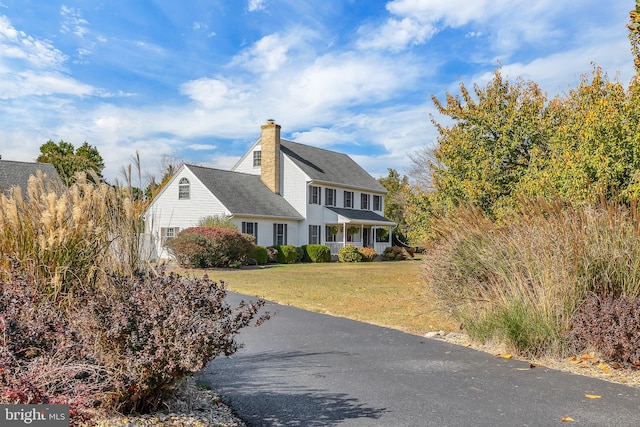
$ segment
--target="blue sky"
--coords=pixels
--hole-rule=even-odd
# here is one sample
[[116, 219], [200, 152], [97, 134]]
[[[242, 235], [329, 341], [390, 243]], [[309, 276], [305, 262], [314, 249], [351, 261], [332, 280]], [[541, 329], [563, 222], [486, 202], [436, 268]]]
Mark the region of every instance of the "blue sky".
[[437, 134], [429, 116], [435, 113], [431, 97], [456, 91], [460, 82], [484, 84], [500, 62], [507, 76], [535, 80], [550, 96], [565, 93], [595, 64], [627, 84], [634, 72], [625, 25], [635, 2], [590, 0], [389, 0], [178, 0], [62, 0], [0, 0], [0, 153], [5, 160], [35, 161], [41, 145], [50, 139], [80, 145], [85, 141], [97, 147], [106, 162], [105, 177], [112, 183], [137, 151], [141, 155], [144, 175], [159, 175], [163, 156], [211, 167], [230, 168], [259, 135], [261, 125], [271, 118], [281, 125], [283, 138], [348, 153], [375, 177], [386, 176], [388, 167], [405, 174], [414, 151], [434, 143]]

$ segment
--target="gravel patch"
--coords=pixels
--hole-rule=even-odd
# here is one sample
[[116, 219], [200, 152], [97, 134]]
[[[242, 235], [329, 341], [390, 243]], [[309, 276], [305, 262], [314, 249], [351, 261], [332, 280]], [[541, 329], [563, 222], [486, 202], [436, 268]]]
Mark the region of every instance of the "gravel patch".
[[182, 385], [174, 396], [166, 402], [163, 410], [151, 414], [131, 416], [115, 415], [95, 420], [93, 426], [102, 427], [212, 427], [247, 427], [247, 425], [233, 413], [232, 409], [222, 403], [218, 394], [211, 390], [196, 386], [195, 380], [191, 378]]

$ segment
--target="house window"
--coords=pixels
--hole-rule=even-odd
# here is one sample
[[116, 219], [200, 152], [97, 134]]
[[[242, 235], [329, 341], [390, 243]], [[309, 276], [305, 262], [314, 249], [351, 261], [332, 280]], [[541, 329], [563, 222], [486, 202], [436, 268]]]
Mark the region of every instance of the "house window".
[[368, 194], [362, 193], [361, 196], [361, 209], [364, 210], [369, 210], [370, 208], [369, 203], [370, 199], [370, 195]]
[[373, 210], [376, 211], [381, 211], [381, 205], [382, 199], [381, 201], [381, 196], [377, 195], [374, 195], [373, 198]]
[[335, 206], [336, 204], [336, 190], [334, 189], [329, 188], [325, 188], [325, 205], [328, 206]]
[[335, 242], [337, 241], [336, 234], [337, 236], [338, 227], [334, 225], [335, 226], [326, 226], [325, 228], [325, 232], [326, 242]]
[[273, 239], [274, 245], [287, 245], [287, 224], [277, 224], [277, 223], [273, 225]]
[[190, 197], [190, 184], [188, 179], [184, 177], [180, 179], [178, 189], [178, 196], [179, 200], [183, 200], [191, 198]]
[[254, 167], [258, 167], [261, 166], [261, 151], [258, 150], [253, 152], [253, 165]]
[[321, 226], [317, 225], [309, 225], [309, 244], [319, 244], [320, 242], [320, 238]]
[[164, 246], [168, 239], [175, 238], [179, 231], [179, 227], [162, 227], [160, 228], [161, 238], [161, 245]]
[[242, 225], [242, 233], [250, 235], [254, 237], [254, 243], [257, 244], [258, 228], [258, 223], [256, 222], [244, 222], [243, 220]]
[[320, 201], [321, 193], [321, 188], [317, 186], [309, 186], [309, 203], [312, 204], [321, 204], [321, 199]]
[[352, 208], [354, 207], [353, 204], [354, 193], [350, 191], [344, 191], [344, 207], [347, 208]]

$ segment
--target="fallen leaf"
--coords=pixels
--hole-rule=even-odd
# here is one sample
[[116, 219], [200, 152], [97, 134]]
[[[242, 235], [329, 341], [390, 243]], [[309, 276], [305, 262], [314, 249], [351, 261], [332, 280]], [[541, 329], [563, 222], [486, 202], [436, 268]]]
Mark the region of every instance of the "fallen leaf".
[[603, 396], [598, 395], [586, 394], [585, 394], [585, 397], [591, 399], [599, 399]]
[[569, 417], [564, 417], [559, 421], [564, 422], [573, 422], [574, 420], [573, 418]]
[[599, 363], [597, 366], [600, 370], [607, 374], [611, 373], [611, 371], [608, 365], [603, 363]]
[[511, 359], [512, 357], [512, 355], [510, 354], [504, 354], [506, 355], [501, 355], [502, 358], [507, 359]]
[[536, 365], [532, 364], [530, 364], [529, 368], [532, 369], [536, 367]]

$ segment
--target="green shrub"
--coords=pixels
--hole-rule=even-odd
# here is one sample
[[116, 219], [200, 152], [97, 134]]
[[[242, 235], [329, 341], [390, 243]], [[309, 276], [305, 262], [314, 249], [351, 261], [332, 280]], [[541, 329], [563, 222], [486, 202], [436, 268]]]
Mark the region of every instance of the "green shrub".
[[340, 262], [358, 262], [362, 261], [362, 257], [358, 249], [355, 245], [347, 245], [339, 250], [338, 254], [338, 258]]
[[266, 247], [262, 246], [256, 246], [254, 250], [254, 260], [255, 258], [257, 264], [259, 265], [263, 265], [267, 264], [268, 258], [268, 252]]
[[296, 262], [298, 255], [298, 251], [296, 247], [292, 245], [274, 245], [273, 248], [277, 250], [277, 262], [281, 264], [291, 264]]
[[302, 248], [304, 253], [303, 262], [319, 263], [330, 262], [331, 258], [330, 248], [328, 246], [319, 244], [311, 244], [302, 246]]
[[254, 245], [246, 236], [235, 230], [210, 227], [192, 227], [184, 230], [175, 237], [166, 241], [166, 246], [179, 264], [186, 268], [201, 268], [237, 266], [247, 263], [254, 252]]
[[359, 252], [362, 258], [363, 263], [364, 262], [371, 262], [376, 260], [378, 256], [377, 252], [371, 247], [362, 247], [364, 248], [359, 248]]

